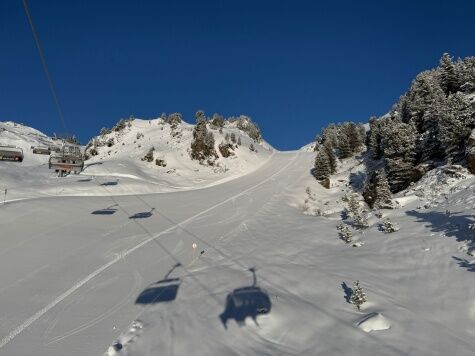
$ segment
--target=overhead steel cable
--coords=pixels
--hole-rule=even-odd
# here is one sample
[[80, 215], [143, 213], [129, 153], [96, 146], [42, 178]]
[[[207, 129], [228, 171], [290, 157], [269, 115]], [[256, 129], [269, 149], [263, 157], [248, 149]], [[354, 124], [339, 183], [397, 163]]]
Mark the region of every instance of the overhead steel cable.
[[47, 78], [48, 83], [50, 91], [54, 101], [63, 129], [65, 131], [65, 135], [68, 132], [66, 122], [64, 117], [62, 108], [60, 104], [53, 80], [47, 64], [44, 52], [37, 32], [34, 24], [30, 8], [27, 0], [22, 0], [23, 5], [28, 21], [35, 42], [40, 58], [43, 70]]

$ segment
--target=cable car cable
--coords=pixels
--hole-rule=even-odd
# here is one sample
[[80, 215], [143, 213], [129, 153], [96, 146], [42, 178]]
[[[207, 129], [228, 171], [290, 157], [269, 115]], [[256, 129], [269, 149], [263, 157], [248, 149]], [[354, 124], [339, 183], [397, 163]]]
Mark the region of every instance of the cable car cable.
[[48, 67], [42, 46], [34, 24], [30, 8], [27, 0], [22, 0], [23, 5], [28, 21], [40, 58], [43, 70], [47, 78], [48, 83], [50, 91], [54, 101], [63, 129], [67, 132], [67, 127], [62, 108], [60, 104], [53, 80]]

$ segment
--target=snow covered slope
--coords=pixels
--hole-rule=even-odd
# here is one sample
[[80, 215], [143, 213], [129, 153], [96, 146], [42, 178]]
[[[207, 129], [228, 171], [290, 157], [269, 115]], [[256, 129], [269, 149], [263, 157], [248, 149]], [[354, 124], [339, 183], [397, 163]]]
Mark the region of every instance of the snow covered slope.
[[[0, 145], [11, 145], [19, 147], [23, 149], [25, 159], [21, 166], [34, 166], [39, 164], [43, 164], [48, 161], [48, 157], [43, 155], [37, 155], [32, 153], [31, 146], [37, 146], [46, 147], [56, 144], [51, 138], [39, 131], [30, 127], [12, 122], [0, 122]], [[13, 168], [16, 165], [12, 164]], [[2, 169], [1, 165], [0, 169]]]
[[[202, 165], [197, 161], [191, 159], [189, 154], [194, 125], [183, 122], [173, 125], [167, 124], [163, 119], [148, 120], [134, 119], [127, 123], [123, 129], [117, 131], [113, 130], [109, 133], [96, 137], [92, 141], [97, 143], [97, 155], [92, 156], [87, 162], [87, 167], [83, 173], [87, 175], [117, 177], [119, 179], [123, 177], [135, 179], [142, 184], [155, 184], [159, 186], [149, 191], [172, 191], [178, 189], [192, 189], [211, 185], [241, 176], [254, 170], [265, 162], [275, 150], [263, 140], [258, 143], [253, 140], [245, 133], [229, 123], [221, 131], [208, 128], [213, 134], [215, 139], [215, 149], [219, 157], [213, 166]], [[226, 141], [225, 136], [235, 136], [235, 141], [242, 144], [235, 143], [230, 157], [224, 158], [219, 149], [219, 144]], [[153, 146], [153, 160], [149, 163], [143, 159]], [[162, 166], [156, 164], [156, 159], [162, 160]], [[256, 150], [250, 150], [251, 143]]]
[[[383, 211], [383, 218], [371, 217], [371, 227], [354, 234], [361, 247], [353, 247], [340, 239], [336, 227], [341, 220], [340, 200], [349, 190], [348, 179], [356, 177], [360, 168], [358, 160], [346, 161], [331, 189], [324, 189], [308, 173], [315, 154], [304, 152], [277, 153], [253, 172], [239, 178], [204, 189], [136, 196], [56, 197], [10, 202], [0, 208], [0, 281], [0, 303], [3, 307], [0, 319], [0, 354], [15, 356], [35, 354], [56, 355], [184, 355], [472, 355], [475, 347], [475, 314], [473, 274], [473, 231], [469, 226], [473, 221], [473, 176], [464, 174], [445, 179], [435, 176], [400, 198], [405, 205], [399, 209]], [[304, 215], [298, 207], [307, 196], [306, 186], [314, 196], [315, 207], [330, 207], [324, 216]], [[351, 288], [355, 280], [360, 280], [367, 299], [360, 312], [348, 302]], [[397, 232], [385, 234], [379, 230], [380, 222], [388, 217], [402, 228]], [[97, 177], [91, 181], [82, 183], [91, 188], [108, 182], [108, 177]], [[425, 196], [429, 188], [443, 192], [437, 196]], [[111, 192], [114, 186], [105, 184]], [[438, 175], [452, 174], [449, 170]]]

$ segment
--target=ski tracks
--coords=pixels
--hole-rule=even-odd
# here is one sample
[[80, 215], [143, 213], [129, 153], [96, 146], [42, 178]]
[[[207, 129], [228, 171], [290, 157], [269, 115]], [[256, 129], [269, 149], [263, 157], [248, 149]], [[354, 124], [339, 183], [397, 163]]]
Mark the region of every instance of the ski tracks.
[[289, 168], [295, 162], [301, 153], [297, 151], [292, 159], [277, 171], [258, 183], [200, 212], [184, 220], [141, 242], [125, 251], [97, 269], [75, 284], [66, 291], [57, 297], [22, 323], [13, 329], [4, 337], [0, 341], [0, 350], [8, 344], [39, 319], [60, 303], [69, 297], [88, 282], [107, 270], [125, 257], [156, 239], [166, 234], [183, 225], [188, 223], [205, 214], [230, 202], [232, 202], [237, 198], [242, 196], [265, 184], [273, 179]]

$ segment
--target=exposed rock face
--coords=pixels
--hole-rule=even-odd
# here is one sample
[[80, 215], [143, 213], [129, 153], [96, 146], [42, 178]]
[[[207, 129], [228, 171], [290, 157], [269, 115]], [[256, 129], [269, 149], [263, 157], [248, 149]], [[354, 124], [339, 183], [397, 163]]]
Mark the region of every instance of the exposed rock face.
[[326, 178], [318, 181], [321, 185], [327, 189], [331, 188], [330, 187], [330, 179], [328, 178]]
[[475, 174], [475, 129], [473, 130], [472, 130], [471, 134], [468, 140], [467, 147], [467, 157], [466, 155], [467, 163], [467, 167], [470, 172], [470, 173]]

